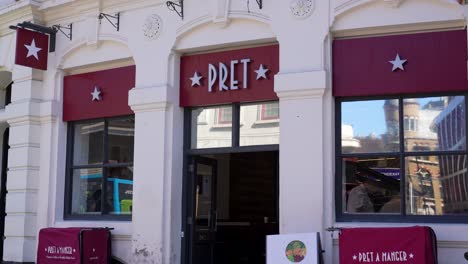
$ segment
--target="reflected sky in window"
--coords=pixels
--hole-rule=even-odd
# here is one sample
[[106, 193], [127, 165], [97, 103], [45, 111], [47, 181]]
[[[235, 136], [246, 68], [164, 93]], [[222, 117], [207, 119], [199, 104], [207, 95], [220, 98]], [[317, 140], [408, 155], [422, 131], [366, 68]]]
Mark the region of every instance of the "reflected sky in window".
[[[349, 102], [346, 106], [346, 109], [343, 109], [342, 116], [343, 124], [349, 125], [353, 126], [354, 137], [367, 136], [371, 134], [378, 135], [385, 134], [387, 128], [385, 122], [383, 105], [386, 100], [377, 100], [375, 101], [367, 101], [366, 104], [367, 107], [362, 107], [362, 105], [358, 103], [354, 104]], [[419, 101], [422, 106], [434, 99], [434, 96], [429, 98], [418, 98], [418, 103]], [[363, 123], [363, 119], [367, 120]], [[359, 126], [355, 125], [359, 123]]]

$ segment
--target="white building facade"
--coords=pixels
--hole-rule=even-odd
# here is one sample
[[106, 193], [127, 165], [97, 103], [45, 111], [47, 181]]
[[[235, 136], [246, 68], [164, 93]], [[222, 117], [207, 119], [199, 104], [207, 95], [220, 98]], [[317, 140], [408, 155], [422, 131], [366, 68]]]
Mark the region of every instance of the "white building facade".
[[[341, 144], [337, 135], [345, 131], [346, 149], [366, 146], [354, 124], [336, 125], [336, 99], [333, 95], [333, 43], [337, 40], [460, 30], [466, 29], [468, 7], [454, 0], [275, 0], [209, 0], [187, 0], [183, 2], [183, 19], [161, 0], [62, 0], [0, 1], [0, 95], [11, 99], [0, 105], [0, 130], [9, 130], [6, 182], [5, 233], [3, 260], [9, 262], [28, 263], [35, 262], [39, 229], [46, 227], [113, 227], [113, 255], [129, 263], [189, 263], [194, 252], [193, 243], [188, 241], [189, 205], [198, 196], [190, 194], [187, 181], [190, 155], [214, 159], [215, 155], [241, 153], [243, 141], [248, 145], [268, 145], [267, 150], [275, 154], [276, 191], [272, 199], [276, 216], [274, 233], [293, 233], [320, 232], [324, 251], [325, 263], [338, 263], [338, 237], [325, 231], [329, 227], [350, 227], [428, 225], [437, 233], [440, 263], [463, 263], [468, 241], [468, 228], [463, 222], [463, 212], [454, 220], [445, 220], [443, 214], [428, 219], [393, 216], [390, 221], [355, 216], [350, 218], [337, 216], [337, 208], [346, 203], [338, 198], [336, 185], [343, 185], [337, 178], [337, 144]], [[74, 192], [67, 182], [70, 163], [70, 130], [80, 124], [64, 119], [64, 89], [66, 77], [115, 69], [135, 65], [135, 81], [127, 95], [134, 126], [113, 131], [107, 120], [103, 121], [109, 135], [133, 136], [132, 162], [120, 161], [116, 163], [131, 169], [131, 205], [120, 200], [118, 212], [131, 211], [122, 217], [73, 217], [80, 209], [69, 208]], [[234, 150], [206, 152], [186, 146], [191, 124], [187, 120], [194, 108], [208, 105], [181, 107], [180, 96], [183, 83], [181, 63], [183, 57], [268, 46], [279, 46], [278, 72], [268, 74], [277, 98], [251, 101], [231, 101], [235, 106], [229, 121], [239, 121], [241, 135]], [[72, 40], [58, 31], [55, 52], [49, 53], [47, 72], [15, 65], [15, 31], [8, 27], [27, 20], [45, 26], [72, 24]], [[273, 117], [255, 121], [236, 112], [243, 104], [268, 101], [259, 112]], [[120, 15], [118, 31], [106, 18], [98, 19], [100, 13]], [[210, 142], [202, 137], [200, 144], [213, 148], [222, 147], [223, 142]], [[220, 113], [208, 110], [204, 118], [208, 119]], [[247, 129], [241, 132], [248, 127], [258, 127], [260, 135]], [[355, 61], [355, 67], [368, 71], [366, 67]], [[257, 112], [256, 107], [246, 107], [247, 111]], [[219, 168], [224, 156], [217, 156]], [[95, 167], [91, 163], [78, 169]], [[246, 152], [258, 152], [255, 146]], [[230, 221], [227, 226], [244, 221]], [[446, 96], [438, 91], [433, 96]], [[201, 82], [209, 82], [206, 74]], [[217, 126], [224, 132], [222, 123]], [[263, 218], [265, 224], [271, 221]]]

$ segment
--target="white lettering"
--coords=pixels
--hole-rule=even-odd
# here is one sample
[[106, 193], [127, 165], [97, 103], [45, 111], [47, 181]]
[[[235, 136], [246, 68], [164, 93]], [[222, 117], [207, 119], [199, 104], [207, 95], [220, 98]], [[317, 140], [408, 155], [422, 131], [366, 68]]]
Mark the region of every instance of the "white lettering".
[[228, 76], [228, 69], [226, 65], [222, 63], [219, 63], [219, 91], [228, 90], [229, 90], [229, 87], [225, 84], [227, 80]]
[[374, 262], [374, 255], [373, 257], [374, 252], [362, 252], [358, 253], [358, 256], [359, 262]]
[[233, 90], [237, 90], [238, 88], [238, 80], [235, 79], [235, 65], [239, 63], [239, 61], [237, 60], [232, 60], [231, 63], [230, 68], [231, 66], [230, 73], [230, 89]]
[[[239, 60], [231, 60], [229, 67], [223, 63], [219, 63], [219, 69], [212, 64], [208, 64], [208, 92], [213, 92], [213, 88], [219, 76], [219, 91], [238, 90], [239, 88], [239, 80], [237, 80], [235, 76], [236, 70], [236, 66], [239, 62]], [[240, 61], [243, 65], [243, 88], [246, 89], [248, 88], [248, 63], [250, 63], [252, 59], [242, 59]], [[230, 77], [230, 81], [229, 86], [226, 84], [228, 77]]]
[[251, 61], [250, 57], [249, 59], [242, 59], [241, 62], [243, 65], [243, 88], [246, 89], [248, 88], [248, 63], [252, 62]]
[[211, 64], [209, 64], [209, 83], [208, 92], [212, 92], [213, 85], [215, 84], [217, 77], [217, 70], [215, 66]]
[[[394, 251], [392, 252], [382, 252], [381, 255], [381, 261], [386, 262], [403, 262], [407, 261], [407, 253], [404, 251]], [[378, 255], [377, 256], [378, 258]]]

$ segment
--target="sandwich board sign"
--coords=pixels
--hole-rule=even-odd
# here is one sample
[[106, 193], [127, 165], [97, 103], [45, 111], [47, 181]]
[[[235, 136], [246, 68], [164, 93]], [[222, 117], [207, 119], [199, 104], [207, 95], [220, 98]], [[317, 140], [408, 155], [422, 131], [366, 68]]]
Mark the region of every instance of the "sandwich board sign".
[[303, 264], [319, 264], [320, 253], [321, 251], [319, 233], [299, 233], [297, 234], [271, 235], [267, 236], [267, 264], [292, 264], [296, 263]]

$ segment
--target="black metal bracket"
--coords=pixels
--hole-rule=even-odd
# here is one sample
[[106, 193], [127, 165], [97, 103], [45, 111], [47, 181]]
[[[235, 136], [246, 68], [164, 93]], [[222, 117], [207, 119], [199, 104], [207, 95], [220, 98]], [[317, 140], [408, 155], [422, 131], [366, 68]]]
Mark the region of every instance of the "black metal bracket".
[[[99, 21], [100, 19], [100, 25], [101, 23], [103, 18], [107, 18], [106, 19], [117, 31], [119, 31], [120, 19], [120, 13], [116, 13], [115, 16], [109, 15], [110, 14], [100, 13], [98, 17]], [[115, 20], [113, 23], [111, 20], [111, 19]]]
[[[263, 7], [263, 0], [255, 0], [257, 3], [259, 7], [259, 9], [262, 9]], [[247, 7], [249, 14], [250, 12], [250, 0], [247, 0]]]
[[56, 30], [52, 27], [47, 27], [39, 25], [26, 21], [25, 22], [17, 24], [16, 26], [12, 25], [8, 28], [15, 30], [18, 28], [23, 28], [32, 30], [46, 34], [50, 35], [49, 46], [49, 53], [53, 52], [55, 51], [56, 41]]
[[[183, 1], [185, 0], [178, 0], [178, 3], [171, 1], [166, 1], [166, 4], [169, 10], [174, 11], [183, 19], [184, 17], [184, 8]], [[179, 7], [179, 11], [178, 9]]]
[[[56, 25], [53, 25], [52, 28], [57, 32], [59, 31], [64, 35], [71, 41], [72, 39], [72, 23], [71, 23], [67, 26], [69, 27], [61, 26], [60, 24]], [[68, 33], [67, 33], [63, 30], [68, 30]]]
[[343, 228], [337, 227], [332, 227], [334, 226], [330, 227], [329, 227], [325, 229], [326, 231], [331, 233], [331, 237], [333, 238], [333, 236], [334, 232], [338, 232], [339, 235], [341, 235], [341, 232]]
[[259, 7], [259, 9], [262, 9], [263, 7], [263, 0], [256, 0], [257, 3]]

